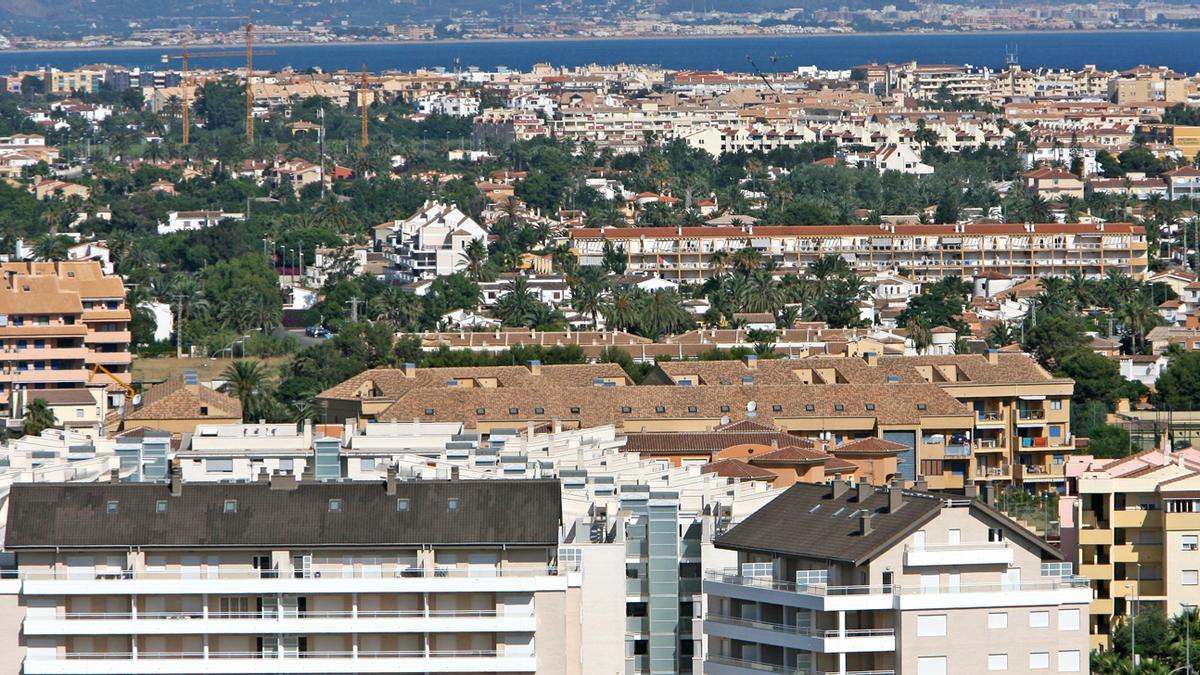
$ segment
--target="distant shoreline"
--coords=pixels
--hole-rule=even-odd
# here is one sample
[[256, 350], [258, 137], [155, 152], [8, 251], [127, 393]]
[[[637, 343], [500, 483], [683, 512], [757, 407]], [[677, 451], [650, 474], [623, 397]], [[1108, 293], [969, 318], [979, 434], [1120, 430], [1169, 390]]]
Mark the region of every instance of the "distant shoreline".
[[[366, 40], [331, 42], [306, 41], [279, 43], [264, 42], [255, 45], [258, 49], [365, 46], [411, 46], [460, 44], [467, 45], [490, 44], [635, 41], [715, 40], [756, 38], [767, 39], [791, 39], [873, 37], [978, 36], [1005, 35], [1017, 36], [1030, 35], [1049, 35], [1198, 33], [1200, 28], [1164, 29], [1133, 29], [1031, 30], [1010, 31], [1000, 30], [978, 31], [953, 31], [949, 30], [923, 31], [830, 32], [826, 33], [780, 34], [744, 33], [722, 35], [653, 35], [577, 37], [573, 36], [530, 38], [519, 37], [467, 39], [453, 38], [413, 41], [389, 40]], [[41, 54], [82, 53], [112, 51], [152, 51], [169, 52], [180, 49], [179, 45], [161, 45], [139, 46], [112, 45], [100, 46], [26, 48], [0, 50], [0, 54]], [[239, 57], [242, 53], [237, 45], [197, 43], [192, 47], [210, 50], [229, 50], [231, 57]]]

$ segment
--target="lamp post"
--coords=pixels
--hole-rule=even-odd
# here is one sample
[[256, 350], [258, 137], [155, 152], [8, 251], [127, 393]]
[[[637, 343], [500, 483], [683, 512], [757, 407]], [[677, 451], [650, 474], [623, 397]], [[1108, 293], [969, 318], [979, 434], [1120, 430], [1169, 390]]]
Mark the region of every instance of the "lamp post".
[[1133, 599], [1133, 606], [1131, 624], [1131, 646], [1132, 672], [1136, 675], [1138, 662], [1136, 647], [1136, 623], [1138, 612], [1138, 595], [1140, 587], [1140, 578], [1141, 564], [1137, 562], [1136, 569], [1136, 578], [1137, 582], [1134, 588]]

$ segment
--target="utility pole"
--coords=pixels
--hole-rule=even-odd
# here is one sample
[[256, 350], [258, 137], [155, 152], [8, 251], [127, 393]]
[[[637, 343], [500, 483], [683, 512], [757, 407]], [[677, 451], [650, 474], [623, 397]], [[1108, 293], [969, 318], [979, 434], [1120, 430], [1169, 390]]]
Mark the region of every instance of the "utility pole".
[[351, 322], [358, 322], [358, 311], [359, 299], [356, 295], [350, 299], [346, 302], [351, 306]]
[[318, 112], [320, 123], [318, 139], [319, 141], [319, 153], [320, 157], [319, 168], [320, 193], [322, 200], [325, 196], [325, 150], [324, 146], [325, 136], [325, 115], [323, 106]]

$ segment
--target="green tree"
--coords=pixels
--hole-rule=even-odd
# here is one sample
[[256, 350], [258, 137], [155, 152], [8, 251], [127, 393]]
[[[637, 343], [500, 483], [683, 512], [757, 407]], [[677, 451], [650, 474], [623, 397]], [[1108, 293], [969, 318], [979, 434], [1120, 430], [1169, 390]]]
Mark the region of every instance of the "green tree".
[[1079, 351], [1090, 347], [1091, 339], [1086, 333], [1087, 327], [1083, 319], [1073, 316], [1051, 316], [1037, 319], [1036, 326], [1026, 327], [1024, 349], [1032, 354], [1045, 368], [1056, 370], [1066, 357]]
[[1103, 458], [1116, 458], [1123, 457], [1129, 454], [1131, 446], [1129, 432], [1125, 429], [1114, 425], [1105, 424], [1094, 427], [1090, 432], [1087, 449], [1088, 454]]
[[1102, 401], [1110, 410], [1114, 410], [1119, 398], [1126, 394], [1129, 382], [1121, 375], [1117, 362], [1085, 348], [1065, 355], [1061, 360], [1059, 372], [1075, 381], [1073, 401], [1078, 404], [1085, 404], [1091, 401]]
[[260, 397], [264, 396], [264, 387], [267, 381], [265, 371], [258, 361], [240, 360], [235, 361], [225, 368], [221, 376], [226, 382], [218, 390], [236, 398], [241, 402], [243, 410], [243, 421], [251, 421], [256, 419], [256, 412]]
[[1185, 352], [1171, 358], [1166, 369], [1160, 374], [1155, 384], [1157, 399], [1161, 407], [1177, 410], [1194, 410], [1200, 407], [1200, 352]]
[[44, 429], [56, 426], [58, 422], [54, 413], [45, 399], [37, 398], [27, 404], [24, 412], [23, 425], [23, 433], [27, 435], [39, 435]]

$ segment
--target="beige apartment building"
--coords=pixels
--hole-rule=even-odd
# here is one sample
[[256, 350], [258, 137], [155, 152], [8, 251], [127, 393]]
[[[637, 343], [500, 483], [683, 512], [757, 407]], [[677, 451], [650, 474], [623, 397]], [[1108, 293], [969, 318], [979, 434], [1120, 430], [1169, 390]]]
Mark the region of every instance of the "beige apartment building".
[[883, 438], [908, 448], [898, 455], [900, 477], [910, 482], [923, 480], [934, 489], [962, 489], [971, 481], [1032, 484], [1048, 490], [1064, 483], [1066, 457], [1075, 447], [1069, 428], [1072, 380], [1053, 377], [1023, 353], [908, 357], [864, 354], [862, 358], [820, 357], [797, 359], [661, 362], [641, 385], [634, 385], [617, 364], [416, 369], [371, 369], [318, 395], [325, 422], [342, 423], [347, 420], [460, 422], [484, 434], [496, 429], [558, 428], [569, 429], [613, 425], [625, 433], [644, 431], [706, 431], [733, 421], [752, 420], [777, 427], [796, 437], [838, 444], [866, 438]]
[[716, 251], [732, 254], [748, 247], [755, 250], [785, 273], [797, 273], [820, 257], [833, 254], [847, 260], [858, 274], [870, 275], [903, 267], [918, 281], [934, 281], [952, 275], [967, 277], [986, 267], [1018, 279], [1068, 275], [1077, 272], [1096, 278], [1114, 270], [1140, 279], [1148, 269], [1145, 227], [1126, 223], [1086, 224], [1050, 224], [886, 225], [772, 226], [745, 225], [741, 227], [701, 226], [669, 228], [583, 228], [569, 231], [569, 244], [583, 265], [600, 265], [606, 243], [625, 249], [628, 272], [654, 275], [677, 281], [699, 282], [722, 271], [711, 262]]
[[[0, 265], [4, 277], [0, 299], [0, 414], [13, 421], [22, 417], [24, 405], [38, 397], [38, 391], [77, 390], [94, 387], [107, 392], [107, 398], [98, 395], [94, 405], [118, 406], [124, 398], [123, 387], [130, 383], [130, 311], [125, 302], [125, 290], [120, 276], [104, 274], [98, 261], [71, 261], [67, 262], [11, 262]], [[76, 417], [72, 407], [67, 426], [93, 426], [98, 419], [94, 409]], [[50, 404], [69, 406], [86, 404], [80, 396], [46, 393]], [[98, 365], [112, 374], [93, 374]]]
[[275, 474], [270, 482], [183, 484], [177, 472], [168, 483], [17, 484], [11, 490], [6, 549], [16, 555], [17, 578], [0, 579], [0, 672], [44, 674], [155, 673], [310, 673], [485, 672], [582, 673], [583, 622], [578, 565], [557, 559], [563, 514], [558, 480], [397, 481], [298, 483], [293, 475]]
[[1069, 469], [1076, 496], [1060, 499], [1060, 517], [1064, 552], [1072, 557], [1080, 575], [1090, 578], [1095, 595], [1089, 608], [1092, 647], [1110, 647], [1112, 629], [1118, 618], [1131, 615], [1135, 604], [1142, 610], [1157, 608], [1171, 617], [1189, 607], [1200, 606], [1200, 451], [1191, 448], [1174, 452], [1152, 449], [1122, 459], [1104, 460], [1082, 457], [1072, 461]]
[[1074, 577], [1058, 551], [987, 504], [971, 498], [952, 499], [926, 493], [835, 482], [831, 484], [796, 484], [715, 540], [715, 547], [737, 552], [737, 568], [706, 571], [703, 585], [707, 607], [703, 628], [709, 643], [704, 672], [710, 675], [748, 675], [761, 672], [949, 675], [972, 673], [1088, 672], [1087, 606], [1092, 594], [1085, 579]]

